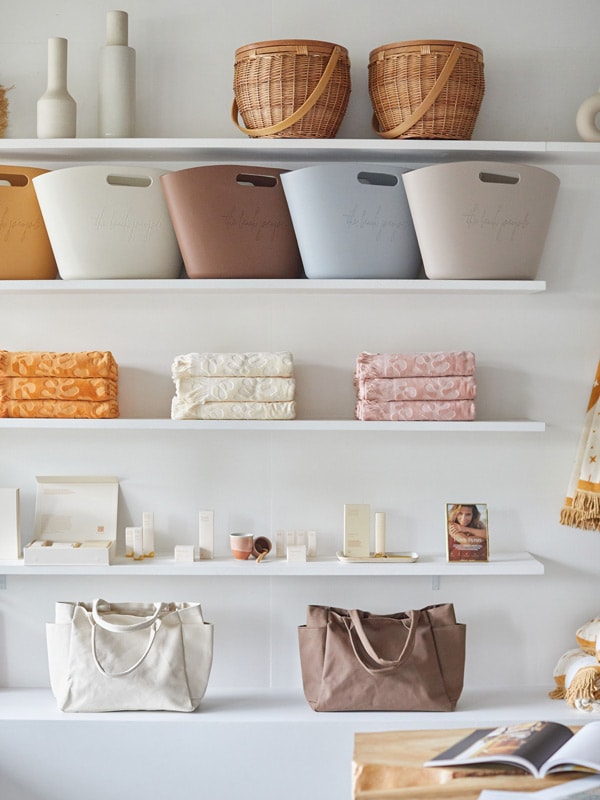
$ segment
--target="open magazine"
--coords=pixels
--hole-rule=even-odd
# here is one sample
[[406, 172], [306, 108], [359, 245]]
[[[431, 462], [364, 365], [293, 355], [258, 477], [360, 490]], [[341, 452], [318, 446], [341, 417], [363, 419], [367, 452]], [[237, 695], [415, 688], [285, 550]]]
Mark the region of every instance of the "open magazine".
[[479, 729], [427, 762], [425, 766], [450, 766], [454, 767], [471, 765], [492, 766], [506, 765], [522, 769], [540, 778], [550, 773], [565, 771], [600, 773], [600, 721], [586, 724], [575, 735], [567, 726], [554, 722], [541, 721], [504, 726], [493, 729]]

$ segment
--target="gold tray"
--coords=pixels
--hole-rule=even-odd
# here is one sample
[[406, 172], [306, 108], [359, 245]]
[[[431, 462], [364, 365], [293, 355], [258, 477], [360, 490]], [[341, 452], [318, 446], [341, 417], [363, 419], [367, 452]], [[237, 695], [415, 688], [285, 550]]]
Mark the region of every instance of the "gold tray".
[[418, 561], [418, 553], [387, 553], [380, 555], [371, 554], [365, 557], [348, 557], [343, 555], [343, 553], [338, 551], [336, 555], [339, 560], [343, 562], [354, 563], [396, 563], [400, 562], [411, 563]]

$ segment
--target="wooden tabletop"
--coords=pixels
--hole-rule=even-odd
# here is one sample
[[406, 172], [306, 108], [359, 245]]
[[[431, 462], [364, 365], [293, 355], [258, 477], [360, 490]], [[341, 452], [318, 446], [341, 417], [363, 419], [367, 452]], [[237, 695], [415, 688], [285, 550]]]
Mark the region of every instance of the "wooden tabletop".
[[477, 800], [482, 789], [491, 789], [519, 791], [537, 791], [577, 777], [582, 774], [562, 774], [540, 779], [504, 768], [494, 769], [473, 767], [467, 768], [423, 767], [423, 763], [449, 747], [475, 729], [400, 731], [394, 732], [356, 733], [354, 741], [353, 770], [353, 800], [360, 800], [437, 800], [441, 798], [453, 798], [457, 800]]

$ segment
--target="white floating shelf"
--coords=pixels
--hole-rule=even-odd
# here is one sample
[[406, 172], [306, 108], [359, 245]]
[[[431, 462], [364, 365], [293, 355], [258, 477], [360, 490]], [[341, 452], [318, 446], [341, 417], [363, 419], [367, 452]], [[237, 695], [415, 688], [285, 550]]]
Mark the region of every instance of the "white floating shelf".
[[600, 158], [599, 143], [524, 141], [434, 140], [333, 139], [273, 139], [238, 137], [234, 138], [157, 138], [113, 139], [80, 138], [48, 140], [30, 139], [1, 139], [0, 152], [3, 159], [34, 158], [75, 163], [78, 158], [82, 161], [121, 161], [125, 160], [148, 161], [234, 161], [242, 157], [245, 163], [268, 161], [298, 162], [323, 160], [332, 161], [348, 160], [382, 162], [428, 162], [450, 159], [524, 160], [531, 161], [583, 161], [595, 164]]
[[[145, 724], [152, 722], [213, 727], [217, 723], [287, 726], [298, 722], [322, 728], [366, 732], [371, 731], [450, 728], [493, 727], [501, 724], [540, 719], [551, 719], [571, 725], [583, 724], [589, 721], [589, 714], [574, 709], [565, 702], [548, 699], [551, 681], [545, 685], [512, 687], [465, 688], [454, 713], [440, 712], [342, 712], [314, 713], [302, 695], [302, 690], [284, 692], [265, 689], [232, 690], [212, 688], [210, 684], [206, 695], [197, 711], [190, 714], [171, 712], [126, 712], [94, 714], [86, 713], [65, 714], [58, 710], [49, 688], [13, 688], [0, 690], [0, 721], [49, 722], [65, 725], [83, 722]], [[316, 728], [310, 727], [309, 737]]]
[[188, 563], [176, 562], [170, 557], [158, 557], [137, 562], [119, 556], [111, 566], [43, 565], [25, 566], [22, 560], [0, 562], [0, 575], [80, 575], [209, 577], [220, 576], [257, 578], [266, 577], [306, 577], [325, 576], [329, 577], [388, 576], [416, 577], [423, 576], [451, 577], [462, 576], [543, 575], [545, 565], [528, 552], [494, 554], [488, 562], [448, 563], [444, 555], [423, 555], [414, 563], [387, 562], [383, 563], [353, 563], [343, 562], [334, 557], [322, 557], [302, 563], [288, 562], [284, 559], [268, 558], [259, 563], [254, 560], [239, 561], [230, 556]]
[[257, 432], [273, 431], [282, 432], [356, 432], [367, 433], [390, 432], [398, 433], [415, 432], [481, 432], [502, 432], [529, 433], [545, 431], [545, 422], [529, 420], [481, 420], [454, 422], [450, 421], [416, 421], [412, 422], [398, 421], [369, 422], [350, 419], [244, 420], [173, 420], [168, 418], [150, 419], [132, 418], [100, 419], [14, 418], [0, 418], [0, 429], [63, 430], [109, 430], [132, 431], [138, 430], [193, 431], [209, 432], [214, 431]]
[[531, 294], [546, 291], [546, 281], [528, 280], [439, 280], [417, 279], [397, 280], [357, 279], [196, 279], [179, 279], [111, 280], [47, 280], [43, 281], [9, 280], [0, 281], [0, 294], [112, 294], [192, 294], [232, 293], [277, 294], [365, 293], [378, 294], [435, 294], [468, 293], [472, 294], [517, 293]]

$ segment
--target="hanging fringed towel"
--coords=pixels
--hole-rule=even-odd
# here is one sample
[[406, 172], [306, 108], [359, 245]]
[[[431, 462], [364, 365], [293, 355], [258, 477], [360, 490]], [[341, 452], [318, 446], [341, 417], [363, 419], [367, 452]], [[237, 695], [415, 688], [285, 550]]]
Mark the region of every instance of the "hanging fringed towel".
[[583, 430], [580, 438], [575, 462], [570, 480], [566, 499], [560, 515], [560, 524], [587, 530], [600, 530], [600, 364], [599, 362], [590, 396]]

